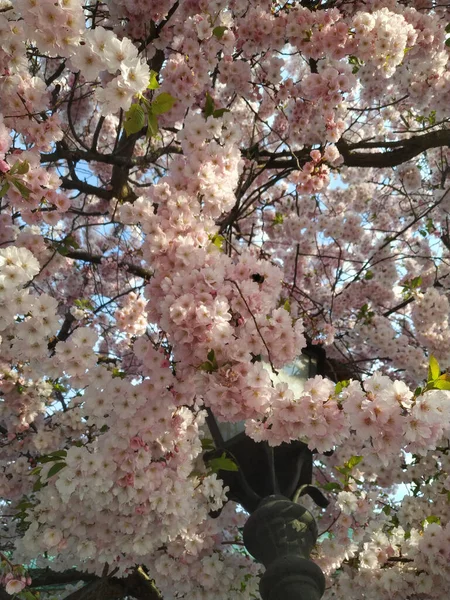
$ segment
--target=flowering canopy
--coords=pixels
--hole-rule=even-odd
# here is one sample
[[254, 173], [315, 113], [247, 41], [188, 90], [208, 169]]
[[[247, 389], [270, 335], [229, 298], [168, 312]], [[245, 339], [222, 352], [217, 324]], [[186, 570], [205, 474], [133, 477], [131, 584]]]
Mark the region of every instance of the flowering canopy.
[[[230, 502], [214, 467], [202, 458], [208, 442], [204, 424], [207, 406], [223, 421], [245, 421], [248, 436], [271, 445], [302, 439], [315, 453], [314, 483], [331, 499], [327, 510], [313, 509], [322, 534], [313, 556], [327, 576], [326, 599], [417, 600], [445, 597], [450, 585], [450, 383], [444, 371], [450, 367], [449, 281], [450, 273], [450, 5], [432, 0], [318, 0], [295, 2], [279, 0], [0, 0], [0, 495], [0, 597], [40, 598], [126, 598], [246, 599], [257, 597], [259, 568], [242, 548], [241, 528], [246, 516]], [[286, 383], [274, 384], [270, 374], [291, 362], [306, 345], [324, 347], [333, 381], [318, 376], [308, 381], [299, 397]], [[208, 516], [225, 506], [218, 520]]]

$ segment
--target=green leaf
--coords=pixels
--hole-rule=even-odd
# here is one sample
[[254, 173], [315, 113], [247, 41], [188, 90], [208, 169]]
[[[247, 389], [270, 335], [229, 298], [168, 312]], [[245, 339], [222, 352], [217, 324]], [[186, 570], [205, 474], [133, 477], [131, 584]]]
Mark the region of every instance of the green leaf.
[[63, 240], [59, 243], [57, 244], [56, 248], [57, 252], [64, 256], [66, 256], [71, 249], [79, 249], [80, 247], [78, 243], [74, 237], [70, 235]]
[[346, 467], [351, 470], [352, 469], [356, 466], [363, 460], [363, 456], [359, 456], [355, 455], [356, 456], [352, 456], [345, 464], [345, 468]]
[[158, 124], [156, 115], [151, 111], [149, 111], [147, 117], [147, 124], [148, 122], [146, 138], [148, 139], [155, 136], [158, 132]]
[[217, 370], [214, 366], [210, 361], [206, 361], [202, 363], [201, 363], [198, 368], [199, 370], [204, 371], [208, 373], [212, 373], [216, 370]]
[[368, 270], [364, 277], [365, 280], [369, 280], [373, 279], [374, 275], [374, 273], [372, 271]]
[[440, 368], [438, 362], [435, 357], [431, 355], [429, 360], [428, 377], [428, 381], [433, 381], [438, 378], [439, 378], [440, 374]]
[[203, 450], [205, 451], [210, 450], [214, 450], [215, 448], [215, 446], [213, 440], [209, 438], [204, 438], [202, 439], [201, 440], [201, 445]]
[[278, 225], [279, 225], [283, 224], [284, 218], [282, 214], [277, 212], [273, 221], [273, 224]]
[[128, 137], [131, 134], [139, 132], [143, 128], [145, 124], [145, 113], [143, 109], [139, 104], [136, 103], [131, 105], [127, 112], [125, 114], [124, 128]]
[[50, 468], [47, 475], [47, 479], [48, 479], [57, 473], [61, 470], [66, 467], [66, 463], [62, 462], [57, 462]]
[[199, 470], [195, 470], [195, 469], [189, 473], [188, 477], [191, 478], [196, 478], [200, 479], [205, 476], [205, 473]]
[[450, 391], [450, 381], [441, 379], [439, 378], [433, 382], [433, 388], [436, 389]]
[[450, 23], [446, 25], [445, 30], [446, 33], [450, 33]]
[[382, 512], [387, 515], [390, 515], [391, 511], [391, 507], [386, 505], [386, 506], [383, 507]]
[[371, 318], [374, 316], [374, 312], [369, 310], [369, 306], [366, 302], [361, 308], [358, 312], [356, 316], [357, 320], [363, 320], [366, 322], [370, 322]]
[[284, 310], [286, 310], [289, 314], [291, 311], [291, 306], [289, 301], [288, 299], [284, 302], [283, 306]]
[[157, 115], [165, 113], [171, 110], [176, 101], [176, 99], [166, 92], [162, 92], [162, 93], [158, 95], [152, 103], [151, 107], [154, 114]]
[[208, 352], [207, 357], [208, 360], [203, 363], [199, 366], [199, 369], [207, 372], [210, 373], [214, 372], [218, 370], [218, 365], [214, 350], [213, 349]]
[[391, 519], [391, 524], [392, 522], [393, 527], [398, 527], [399, 523], [399, 519], [398, 519], [397, 515], [393, 515]]
[[210, 94], [207, 91], [206, 96], [206, 98], [205, 103], [204, 110], [203, 112], [206, 120], [209, 116], [213, 116], [215, 110], [215, 106], [214, 101]]
[[28, 173], [30, 166], [28, 160], [23, 160], [25, 161], [20, 161], [14, 165], [15, 168], [17, 164], [18, 165], [15, 171], [15, 173], [20, 174], [24, 174]]
[[36, 505], [29, 501], [28, 497], [25, 496], [24, 498], [17, 506], [17, 507], [21, 513], [22, 512], [26, 511], [28, 508], [32, 508]]
[[32, 491], [35, 492], [36, 492], [47, 486], [49, 484], [41, 482], [41, 479], [38, 479], [33, 486]]
[[436, 228], [431, 218], [428, 218], [426, 224], [426, 229], [429, 234], [433, 233], [436, 229]]
[[73, 236], [70, 235], [66, 237], [64, 241], [65, 245], [71, 248], [75, 249], [79, 249], [80, 247], [77, 241]]
[[66, 390], [65, 386], [58, 382], [54, 382], [52, 385], [54, 390], [62, 393], [66, 393], [67, 389]]
[[7, 181], [6, 180], [0, 189], [0, 199], [4, 197], [8, 191], [10, 187], [10, 183]]
[[214, 109], [213, 116], [214, 118], [218, 118], [222, 117], [224, 113], [229, 112], [230, 112], [230, 110], [226, 108], [220, 108], [215, 110]]
[[[29, 590], [23, 590], [18, 597], [21, 600], [36, 600], [40, 597], [36, 595], [34, 595], [36, 594]], [[53, 598], [49, 599], [52, 600], [53, 600]]]
[[65, 450], [60, 450], [49, 454], [41, 456], [36, 459], [38, 463], [45, 463], [57, 461], [67, 456], [67, 451]]
[[223, 26], [216, 26], [213, 30], [212, 32], [215, 37], [220, 40], [223, 36], [226, 30], [227, 32], [228, 28], [229, 27]]
[[24, 198], [28, 201], [31, 191], [26, 185], [25, 185], [20, 181], [16, 179], [11, 179], [12, 184], [15, 186], [22, 196]]
[[225, 239], [223, 236], [219, 235], [214, 235], [211, 239], [211, 243], [215, 246], [220, 250], [222, 250]]
[[433, 515], [431, 515], [422, 521], [422, 525], [424, 525], [426, 523], [430, 524], [433, 523], [441, 524], [441, 520], [440, 517]]
[[52, 453], [47, 456], [49, 456], [57, 458], [63, 458], [67, 456], [67, 450], [63, 449], [64, 450], [59, 450]]
[[147, 89], [153, 90], [157, 89], [161, 86], [160, 85], [157, 80], [157, 72], [151, 69], [150, 74], [150, 80]]
[[208, 460], [208, 465], [211, 470], [216, 473], [221, 470], [228, 471], [233, 471], [235, 472], [239, 470], [237, 464], [231, 459], [227, 457], [224, 452], [221, 457]]
[[344, 389], [349, 386], [350, 382], [350, 380], [343, 380], [339, 382], [338, 382], [335, 387], [335, 394], [338, 394], [342, 392], [343, 390]]
[[73, 302], [75, 306], [81, 309], [93, 310], [94, 308], [90, 300], [86, 299], [77, 299]]
[[112, 377], [114, 378], [118, 378], [123, 379], [127, 376], [126, 375], [125, 371], [120, 370], [119, 368], [115, 367], [112, 371]]
[[33, 476], [37, 475], [41, 472], [42, 468], [43, 467], [39, 466], [34, 468], [29, 472], [29, 475]]
[[329, 482], [321, 486], [325, 491], [331, 491], [338, 490], [340, 491], [342, 489], [340, 484], [337, 482]]
[[450, 38], [448, 38], [445, 42], [446, 47], [447, 46], [450, 46]]

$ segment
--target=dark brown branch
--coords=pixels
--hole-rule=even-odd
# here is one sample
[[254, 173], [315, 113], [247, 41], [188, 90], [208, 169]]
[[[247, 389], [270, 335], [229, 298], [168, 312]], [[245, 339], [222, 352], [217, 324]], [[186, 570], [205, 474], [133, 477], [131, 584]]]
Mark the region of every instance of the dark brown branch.
[[92, 152], [96, 152], [99, 135], [105, 119], [106, 118], [102, 115], [99, 119], [94, 133], [92, 142], [91, 146], [91, 150]]
[[381, 315], [388, 318], [391, 314], [393, 314], [399, 310], [400, 310], [409, 304], [414, 301], [415, 298], [412, 295], [411, 297], [405, 300], [396, 306], [386, 311]]
[[[101, 255], [95, 255], [83, 250], [74, 250], [66, 253], [63, 255], [74, 260], [79, 260], [95, 264], [101, 264], [102, 260], [106, 258], [105, 256]], [[151, 279], [152, 273], [144, 268], [125, 260], [117, 262], [119, 267], [123, 267], [130, 273], [146, 280]]]
[[115, 153], [109, 154], [103, 154], [95, 150], [85, 151], [79, 149], [73, 150], [61, 144], [57, 144], [57, 148], [55, 152], [41, 154], [40, 163], [53, 163], [64, 159], [66, 160], [91, 162], [91, 161], [129, 168], [136, 167], [144, 167], [155, 161], [162, 156], [166, 154], [181, 154], [181, 148], [174, 146], [169, 146], [155, 150], [150, 155], [141, 157], [132, 157]]
[[127, 595], [127, 591], [124, 585], [119, 582], [118, 580], [105, 578], [101, 578], [88, 584], [66, 596], [66, 600], [119, 600]]
[[[122, 201], [134, 202], [137, 196], [128, 184], [129, 170], [134, 167], [146, 167], [166, 154], [181, 154], [181, 149], [175, 146], [170, 146], [158, 149], [147, 156], [139, 157], [133, 157], [135, 145], [138, 139], [145, 134], [145, 128], [135, 134], [128, 136], [122, 133], [121, 140], [117, 153], [107, 154], [102, 154], [96, 151], [96, 145], [102, 122], [100, 118], [94, 137], [91, 150], [71, 149], [63, 142], [58, 143], [55, 153], [41, 154], [41, 163], [55, 163], [61, 160], [66, 160], [68, 165], [72, 164], [72, 169], [69, 168], [70, 175], [62, 178], [62, 188], [75, 190], [104, 199], [109, 200], [115, 197]], [[111, 189], [97, 187], [79, 179], [73, 165], [79, 161], [96, 162], [113, 165], [111, 180]]]
[[[344, 160], [343, 164], [350, 167], [379, 168], [394, 167], [408, 161], [429, 149], [450, 146], [450, 129], [443, 129], [412, 137], [408, 139], [394, 141], [360, 142], [351, 144], [342, 139], [336, 144]], [[294, 153], [286, 151], [272, 153], [262, 150], [257, 153], [243, 149], [242, 153], [245, 157], [256, 160], [260, 164], [268, 168], [287, 168], [298, 169], [299, 165], [310, 159], [308, 151], [304, 150]], [[380, 150], [377, 152], [358, 152], [365, 149], [369, 150]]]
[[77, 178], [74, 180], [67, 177], [62, 178], [61, 188], [68, 190], [75, 190], [89, 195], [93, 195], [106, 200], [111, 200], [113, 197], [113, 191], [91, 185], [86, 182], [81, 180]]
[[40, 569], [31, 569], [27, 571], [32, 580], [32, 588], [49, 586], [52, 585], [61, 585], [75, 583], [79, 581], [91, 582], [98, 579], [96, 575], [71, 569], [65, 571], [59, 572], [54, 571], [49, 568], [44, 568]]
[[[111, 181], [111, 189], [97, 187], [79, 179], [72, 170], [71, 176], [62, 178], [62, 188], [75, 190], [104, 199], [109, 200], [115, 197], [124, 201], [133, 202], [137, 197], [128, 182], [130, 169], [134, 167], [143, 167], [150, 164], [165, 154], [180, 153], [180, 148], [175, 146], [162, 148], [145, 157], [133, 157], [136, 142], [145, 132], [145, 128], [141, 132], [128, 136], [122, 134], [117, 153], [113, 153], [109, 155], [98, 153], [93, 143], [94, 150], [70, 149], [59, 143], [55, 152], [41, 155], [41, 163], [51, 163], [64, 159], [75, 163], [82, 160], [89, 162], [93, 161], [113, 165]], [[440, 129], [406, 139], [393, 141], [363, 141], [355, 143], [349, 143], [342, 139], [336, 144], [343, 158], [343, 165], [348, 167], [377, 168], [394, 167], [410, 160], [429, 149], [450, 146], [450, 129]], [[253, 147], [241, 151], [243, 156], [268, 169], [297, 169], [310, 159], [309, 148], [293, 153], [288, 150], [273, 152]]]
[[[369, 168], [372, 167], [378, 168], [393, 167], [408, 161], [429, 149], [439, 147], [450, 146], [450, 130], [438, 130], [426, 134], [395, 142], [382, 142], [364, 143], [348, 145], [344, 142], [337, 144], [338, 148], [344, 159], [345, 166]], [[368, 153], [352, 152], [352, 148], [357, 149], [369, 148], [380, 149], [385, 149], [394, 148], [396, 149], [385, 152]]]
[[114, 577], [101, 577], [89, 583], [85, 586], [66, 597], [66, 600], [119, 600], [126, 596], [130, 596], [139, 600], [162, 600], [162, 597], [152, 581], [140, 570], [138, 569], [126, 578], [121, 579]]
[[60, 63], [60, 64], [53, 74], [48, 78], [45, 81], [47, 87], [49, 86], [61, 75], [65, 68], [65, 60]]
[[58, 334], [51, 339], [48, 344], [48, 349], [53, 351], [58, 342], [67, 340], [70, 334], [71, 327], [76, 318], [69, 312], [67, 312], [64, 321]]

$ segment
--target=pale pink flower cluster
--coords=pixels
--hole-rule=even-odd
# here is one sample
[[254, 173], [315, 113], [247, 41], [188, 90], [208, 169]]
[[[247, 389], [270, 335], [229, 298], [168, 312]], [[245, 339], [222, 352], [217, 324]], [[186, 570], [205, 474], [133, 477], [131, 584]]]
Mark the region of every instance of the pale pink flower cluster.
[[[71, 59], [75, 67], [79, 69], [86, 80], [96, 80], [100, 73], [106, 71], [112, 75], [103, 77], [105, 86], [96, 90], [96, 96], [101, 105], [103, 114], [115, 113], [121, 108], [126, 111], [131, 104], [134, 96], [144, 91], [147, 87], [149, 81], [150, 71], [148, 65], [142, 60], [138, 58], [138, 50], [128, 38], [119, 39], [113, 32], [102, 27], [98, 27], [85, 32], [85, 43]], [[117, 71], [121, 71], [118, 76], [112, 77]]]
[[[154, 578], [165, 589], [181, 583], [200, 598], [207, 589], [225, 600], [228, 589], [240, 588], [240, 571], [244, 568], [243, 574], [255, 571], [248, 558], [231, 553], [211, 553], [224, 527], [207, 520], [207, 511], [220, 509], [226, 498], [226, 492], [215, 474], [208, 474], [201, 462], [194, 465], [203, 473], [193, 475], [194, 462], [201, 453], [199, 429], [204, 419], [203, 413], [175, 407], [170, 389], [175, 381], [164, 354], [154, 350], [149, 342], [141, 338], [135, 345], [136, 354], [142, 362], [145, 379], [138, 385], [114, 377], [103, 367], [93, 367], [89, 386], [79, 399], [90, 437], [84, 446], [70, 448], [60, 460], [66, 465], [58, 474], [48, 476], [53, 463], [44, 464], [39, 476], [49, 484], [38, 493], [36, 506], [30, 510], [31, 524], [18, 547], [18, 554], [24, 559], [46, 552], [52, 559], [52, 568], [65, 569], [75, 560], [90, 570], [101, 570], [104, 561], [124, 572], [138, 561], [155, 564]], [[179, 561], [179, 574], [165, 570], [175, 560]], [[221, 591], [217, 588], [219, 572], [221, 576]], [[256, 585], [249, 584], [249, 595]]]
[[23, 28], [23, 24], [16, 21], [10, 22], [4, 15], [0, 15], [0, 36], [2, 39], [2, 46], [0, 49], [0, 73], [4, 75], [27, 70], [27, 64], [24, 41], [26, 36]]
[[[0, 250], [0, 329], [2, 333], [2, 361], [26, 363], [33, 365], [35, 359], [41, 359], [47, 355], [49, 339], [55, 335], [59, 327], [59, 318], [57, 314], [57, 301], [46, 293], [39, 296], [30, 295], [29, 288], [23, 288], [24, 284], [37, 275], [40, 269], [38, 262], [31, 252], [25, 248], [12, 246]], [[45, 402], [52, 390], [29, 381], [28, 377], [7, 366], [8, 362], [3, 362], [1, 386], [4, 401], [0, 404], [0, 419], [10, 426], [9, 432], [13, 439], [17, 432], [26, 431], [39, 415], [45, 413]]]
[[419, 169], [416, 165], [407, 165], [398, 170], [404, 187], [407, 192], [412, 192], [417, 191], [421, 187], [422, 183], [422, 178], [421, 173]]
[[52, 144], [56, 141], [60, 141], [65, 136], [61, 128], [61, 120], [58, 114], [55, 113], [42, 122], [35, 122], [31, 121], [24, 132], [26, 137], [27, 141], [33, 143], [36, 150], [49, 152], [52, 148]]
[[127, 295], [125, 303], [115, 312], [115, 317], [118, 327], [124, 331], [130, 336], [137, 335], [142, 335], [145, 333], [147, 326], [147, 320], [145, 310], [147, 301], [133, 292]]
[[[115, 20], [122, 23], [127, 22], [123, 26], [129, 36], [137, 38], [144, 38], [148, 35], [147, 20], [157, 22], [166, 17], [169, 10], [172, 4], [172, 0], [141, 0], [138, 2], [127, 0], [123, 2], [120, 0], [111, 0], [108, 5]], [[146, 19], [142, 19], [142, 15], [146, 15]]]
[[[94, 7], [75, 0], [19, 0], [11, 6], [0, 3], [0, 91], [3, 115], [0, 119], [0, 316], [2, 343], [0, 423], [1, 495], [13, 510], [23, 495], [32, 496], [28, 531], [18, 545], [18, 557], [62, 570], [74, 566], [100, 574], [106, 562], [122, 576], [137, 564], [149, 566], [166, 598], [255, 598], [259, 567], [235, 547], [244, 518], [229, 504], [217, 523], [207, 517], [227, 500], [221, 481], [203, 464], [201, 440], [205, 404], [223, 421], [245, 420], [248, 435], [272, 445], [302, 439], [315, 454], [317, 481], [334, 500], [319, 520], [323, 534], [315, 557], [329, 578], [329, 597], [374, 599], [439, 598], [448, 593], [449, 391], [418, 392], [384, 375], [401, 369], [403, 379], [421, 382], [431, 352], [444, 368], [450, 364], [446, 283], [449, 273], [446, 241], [448, 202], [445, 191], [448, 151], [435, 147], [417, 162], [392, 169], [342, 169], [337, 191], [328, 187], [331, 171], [344, 161], [335, 145], [343, 135], [348, 148], [366, 139], [370, 144], [436, 132], [449, 115], [450, 87], [445, 8], [421, 0], [408, 4], [381, 0], [310, 8], [244, 0], [114, 1]], [[126, 157], [122, 113], [147, 88], [150, 64], [157, 69], [161, 89], [177, 99], [173, 109], [158, 118], [158, 135], [137, 141], [130, 156], [129, 184], [140, 197], [134, 202], [110, 200], [111, 180]], [[318, 376], [299, 388], [276, 380], [275, 373], [294, 360], [305, 344], [304, 329], [309, 341], [326, 344], [331, 366], [347, 360], [365, 373], [382, 371], [336, 391], [335, 384]], [[140, 265], [153, 274], [142, 298], [130, 291], [129, 263]], [[413, 486], [414, 494], [395, 508], [389, 506], [399, 481]], [[1, 572], [7, 591], [20, 592], [26, 582], [19, 572]], [[279, 182], [269, 162], [278, 154], [290, 173]], [[81, 297], [96, 305], [88, 314], [72, 306]], [[59, 312], [72, 324], [58, 342]], [[163, 25], [154, 38], [148, 30], [148, 19]], [[56, 461], [39, 462], [54, 450], [61, 451]], [[7, 529], [13, 537], [22, 533], [15, 522]], [[31, 493], [36, 478], [47, 486]], [[129, 338], [146, 333], [132, 348]], [[419, 277], [421, 292], [410, 286]]]
[[418, 341], [428, 349], [429, 353], [434, 355], [441, 364], [443, 368], [450, 366], [450, 331], [449, 324], [450, 306], [447, 297], [434, 287], [429, 287], [424, 294], [419, 294], [411, 312], [412, 321], [413, 321]]
[[368, 323], [362, 323], [356, 327], [354, 335], [384, 355], [392, 357], [393, 363], [400, 368], [404, 368], [413, 373], [422, 374], [426, 372], [427, 362], [427, 358], [423, 350], [418, 346], [413, 345], [405, 334], [398, 335], [389, 319], [382, 316], [376, 315]]
[[285, 439], [306, 441], [311, 449], [317, 448], [318, 452], [324, 452], [339, 444], [349, 435], [348, 426], [343, 412], [337, 403], [332, 398], [334, 386], [330, 381], [319, 376], [306, 381], [302, 395], [297, 399], [286, 383], [276, 384], [272, 402], [267, 418], [259, 423], [250, 423], [247, 429], [248, 434], [258, 440], [266, 440], [272, 445], [278, 445]]
[[36, 41], [41, 51], [56, 55], [68, 57], [74, 50], [85, 28], [85, 21], [82, 3], [77, 0], [66, 1], [62, 0], [46, 0], [36, 3], [31, 0], [18, 0], [16, 4], [25, 23], [27, 37]]
[[367, 12], [359, 12], [352, 21], [355, 29], [355, 42], [357, 46], [356, 54], [364, 61], [373, 64], [382, 72], [385, 77], [390, 77], [395, 73], [397, 66], [401, 64], [408, 49], [415, 45], [417, 38], [417, 34], [413, 26], [409, 24], [401, 14], [397, 14], [385, 7], [371, 13]]
[[292, 182], [296, 184], [297, 191], [301, 194], [311, 194], [316, 193], [328, 186], [329, 182], [329, 167], [324, 163], [327, 162], [332, 165], [339, 164], [341, 157], [337, 148], [333, 145], [328, 145], [323, 155], [319, 150], [313, 150], [310, 154], [312, 160], [305, 163], [302, 168], [292, 176]]
[[306, 442], [311, 449], [316, 449], [322, 453], [333, 449], [354, 436], [354, 440], [359, 446], [359, 454], [375, 453], [380, 461], [386, 465], [406, 446], [409, 452], [422, 454], [435, 447], [439, 440], [449, 432], [450, 414], [448, 406], [449, 392], [438, 390], [429, 391], [414, 399], [411, 391], [403, 382], [391, 380], [378, 373], [364, 381], [364, 391], [358, 382], [352, 382], [337, 395], [331, 382], [318, 376], [306, 382], [303, 392], [296, 398], [286, 384], [277, 384], [264, 418], [247, 422], [247, 433], [258, 441], [265, 440], [277, 446], [287, 439], [291, 440], [300, 439]]
[[[9, 594], [12, 596], [21, 592], [26, 586], [31, 584], [31, 578], [20, 574], [20, 570], [17, 569], [16, 565], [9, 566], [5, 564], [7, 573], [1, 575], [1, 569], [0, 572], [0, 585], [4, 586], [7, 594]], [[18, 571], [15, 573], [14, 571]]]
[[[21, 216], [26, 223], [33, 224], [45, 221], [53, 226], [60, 221], [61, 217], [70, 207], [71, 203], [65, 192], [59, 189], [61, 181], [56, 172], [47, 170], [40, 165], [39, 154], [34, 149], [29, 151], [19, 150], [5, 157], [6, 171], [10, 171], [14, 167], [21, 164], [26, 166], [26, 172], [14, 174], [14, 178], [22, 188], [18, 188], [15, 184], [10, 184], [6, 196], [11, 205], [9, 212], [13, 209], [21, 209]], [[44, 207], [51, 210], [43, 212], [33, 210], [39, 207]], [[60, 138], [62, 132], [58, 130], [55, 138]], [[37, 149], [41, 143], [35, 137]], [[28, 125], [25, 134], [30, 130]], [[14, 241], [10, 237], [9, 242]], [[30, 134], [32, 138], [34, 134]]]

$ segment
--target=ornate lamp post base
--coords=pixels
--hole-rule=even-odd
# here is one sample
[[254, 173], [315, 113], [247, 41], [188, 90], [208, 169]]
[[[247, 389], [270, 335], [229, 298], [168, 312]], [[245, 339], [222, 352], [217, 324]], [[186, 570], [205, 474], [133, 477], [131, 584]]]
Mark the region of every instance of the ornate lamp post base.
[[308, 558], [318, 536], [317, 526], [311, 513], [301, 506], [280, 495], [274, 495], [264, 498], [245, 524], [243, 533], [245, 545], [250, 554], [265, 566], [266, 570], [260, 581], [260, 592], [263, 600], [319, 600], [325, 591], [325, 578], [320, 568]]

